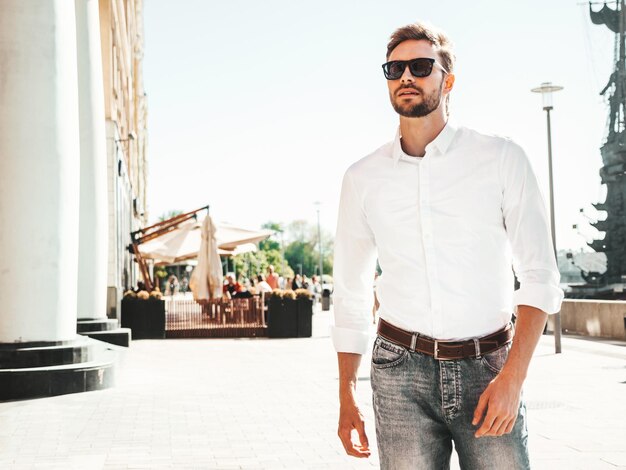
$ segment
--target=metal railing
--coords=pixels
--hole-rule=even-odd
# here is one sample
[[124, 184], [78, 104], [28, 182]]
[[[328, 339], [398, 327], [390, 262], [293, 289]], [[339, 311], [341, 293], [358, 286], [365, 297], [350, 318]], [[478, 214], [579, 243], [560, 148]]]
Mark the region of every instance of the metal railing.
[[166, 338], [216, 337], [250, 337], [267, 335], [266, 318], [266, 310], [264, 297], [258, 296], [242, 299], [212, 299], [200, 304], [188, 297], [174, 296], [165, 298], [166, 320]]

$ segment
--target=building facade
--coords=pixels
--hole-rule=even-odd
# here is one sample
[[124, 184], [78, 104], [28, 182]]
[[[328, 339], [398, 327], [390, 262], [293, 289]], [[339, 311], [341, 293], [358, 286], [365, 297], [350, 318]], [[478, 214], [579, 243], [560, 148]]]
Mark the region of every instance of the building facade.
[[147, 179], [148, 175], [147, 156], [147, 97], [144, 89], [142, 72], [144, 43], [143, 20], [143, 0], [99, 0], [99, 7], [104, 99], [108, 185], [109, 248], [108, 259], [107, 315], [111, 318], [119, 318], [120, 301], [124, 290], [134, 287], [140, 279], [137, 268], [127, 247], [130, 243], [130, 232], [145, 226], [148, 219], [147, 206]]

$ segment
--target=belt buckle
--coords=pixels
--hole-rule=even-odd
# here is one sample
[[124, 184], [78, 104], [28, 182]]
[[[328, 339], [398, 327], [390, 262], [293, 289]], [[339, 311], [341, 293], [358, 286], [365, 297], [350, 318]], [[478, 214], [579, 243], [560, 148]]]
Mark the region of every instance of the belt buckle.
[[[439, 344], [449, 342], [451, 341], [440, 341], [434, 338], [434, 359], [440, 361], [454, 360], [451, 358], [443, 358], [439, 357]], [[482, 353], [480, 346], [480, 340], [474, 337], [473, 340], [475, 351], [475, 357], [480, 358]]]
[[439, 350], [439, 342], [436, 338], [434, 341], [434, 359], [437, 360], [445, 360], [438, 356]]
[[439, 357], [439, 344], [442, 343], [447, 343], [451, 341], [442, 341], [435, 339], [434, 340], [434, 359], [440, 361], [446, 361], [455, 360], [452, 358], [445, 358]]
[[419, 336], [418, 333], [413, 333], [409, 349], [412, 352], [416, 352], [416, 350], [415, 349], [418, 336]]

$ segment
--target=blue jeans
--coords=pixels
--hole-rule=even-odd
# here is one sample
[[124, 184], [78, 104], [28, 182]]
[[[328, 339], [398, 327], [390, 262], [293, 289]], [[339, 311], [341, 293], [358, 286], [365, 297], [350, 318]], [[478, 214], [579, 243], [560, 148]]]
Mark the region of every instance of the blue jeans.
[[381, 468], [387, 470], [419, 469], [428, 470], [449, 469], [453, 441], [463, 470], [518, 470], [530, 468], [527, 445], [526, 409], [522, 400], [516, 422], [511, 433], [496, 437], [473, 437], [479, 426], [472, 425], [473, 414], [481, 394], [500, 371], [508, 355], [509, 345], [478, 358], [442, 361], [418, 352], [410, 352], [405, 348], [378, 336], [375, 341], [372, 354], [371, 377], [377, 437]]

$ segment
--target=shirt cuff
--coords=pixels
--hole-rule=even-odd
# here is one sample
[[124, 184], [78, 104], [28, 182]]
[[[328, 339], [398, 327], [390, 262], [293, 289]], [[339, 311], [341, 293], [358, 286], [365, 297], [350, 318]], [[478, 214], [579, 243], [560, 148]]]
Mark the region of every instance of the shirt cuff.
[[551, 285], [527, 283], [513, 293], [513, 298], [514, 306], [522, 305], [526, 305], [537, 308], [548, 314], [554, 314], [560, 311], [564, 293], [562, 289]]
[[369, 340], [369, 332], [367, 331], [356, 330], [347, 328], [343, 328], [335, 326], [331, 326], [331, 335], [334, 347], [337, 352], [342, 352], [359, 354], [363, 355], [367, 352]]

